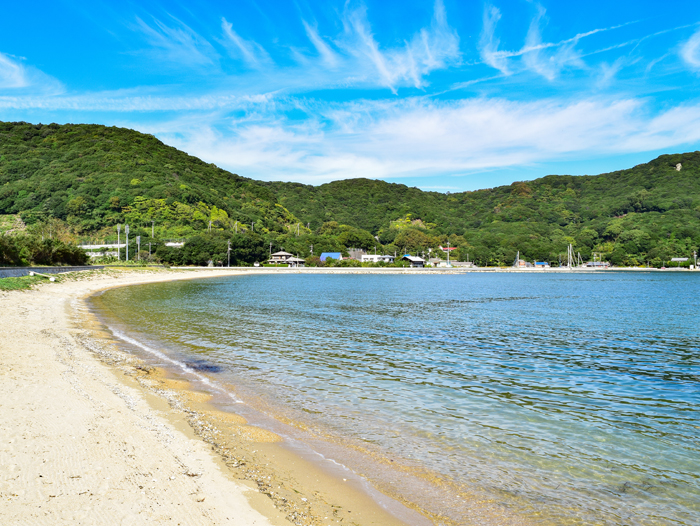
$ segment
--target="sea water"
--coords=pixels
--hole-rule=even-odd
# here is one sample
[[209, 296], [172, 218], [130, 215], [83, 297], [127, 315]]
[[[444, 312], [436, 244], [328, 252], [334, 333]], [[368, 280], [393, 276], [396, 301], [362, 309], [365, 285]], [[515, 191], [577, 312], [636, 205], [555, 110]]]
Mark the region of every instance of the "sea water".
[[[114, 331], [133, 341], [141, 341], [210, 382], [234, 386], [233, 398], [263, 400], [268, 411], [296, 420], [331, 437], [367, 445], [370, 451], [426, 471], [468, 494], [505, 505], [510, 512], [541, 524], [700, 524], [700, 311], [699, 307], [700, 273], [594, 273], [542, 274], [377, 275], [300, 274], [243, 276], [145, 285], [106, 291], [95, 304]], [[447, 499], [442, 511], [457, 522], [466, 521], [467, 502]]]

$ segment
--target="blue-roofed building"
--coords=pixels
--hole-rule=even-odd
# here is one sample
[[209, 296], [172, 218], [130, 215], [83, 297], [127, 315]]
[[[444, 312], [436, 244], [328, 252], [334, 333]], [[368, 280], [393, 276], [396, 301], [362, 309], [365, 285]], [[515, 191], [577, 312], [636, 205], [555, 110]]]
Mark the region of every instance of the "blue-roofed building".
[[325, 262], [328, 258], [336, 260], [341, 260], [343, 255], [339, 252], [323, 252], [320, 256], [320, 261]]

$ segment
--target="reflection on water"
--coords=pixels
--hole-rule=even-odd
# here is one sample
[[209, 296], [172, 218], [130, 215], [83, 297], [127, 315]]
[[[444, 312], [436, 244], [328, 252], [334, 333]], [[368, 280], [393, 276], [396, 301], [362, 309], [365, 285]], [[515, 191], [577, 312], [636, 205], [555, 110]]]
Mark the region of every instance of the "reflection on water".
[[239, 386], [241, 391], [258, 394], [278, 410], [325, 432], [362, 441], [391, 457], [422, 465], [484, 495], [510, 496], [510, 506], [542, 521], [617, 524], [700, 524], [700, 447], [700, 360], [696, 301], [699, 276], [685, 274], [485, 275], [303, 275], [257, 276], [159, 284], [110, 290], [97, 300], [116, 324], [142, 338], [165, 342], [170, 354], [196, 370]]

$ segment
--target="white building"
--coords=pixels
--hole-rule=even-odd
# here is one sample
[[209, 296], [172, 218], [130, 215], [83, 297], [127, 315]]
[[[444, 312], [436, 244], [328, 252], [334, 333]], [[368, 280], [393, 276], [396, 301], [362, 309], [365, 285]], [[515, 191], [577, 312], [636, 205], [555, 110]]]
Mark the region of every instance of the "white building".
[[365, 263], [366, 262], [377, 263], [381, 262], [390, 263], [394, 263], [394, 256], [389, 255], [367, 254], [361, 254], [361, 262]]
[[285, 264], [289, 267], [305, 267], [305, 260], [300, 258], [294, 257], [294, 255], [284, 251], [280, 251], [271, 255], [270, 259], [268, 261], [269, 264]]

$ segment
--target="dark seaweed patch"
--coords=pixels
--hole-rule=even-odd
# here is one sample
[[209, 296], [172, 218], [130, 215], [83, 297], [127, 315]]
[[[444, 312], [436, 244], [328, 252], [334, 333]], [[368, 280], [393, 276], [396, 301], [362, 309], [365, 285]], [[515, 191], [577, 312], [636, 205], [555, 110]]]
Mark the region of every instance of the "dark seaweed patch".
[[187, 361], [186, 364], [188, 367], [196, 371], [202, 372], [219, 373], [224, 369], [219, 365], [213, 364], [204, 360], [197, 360], [195, 361]]

